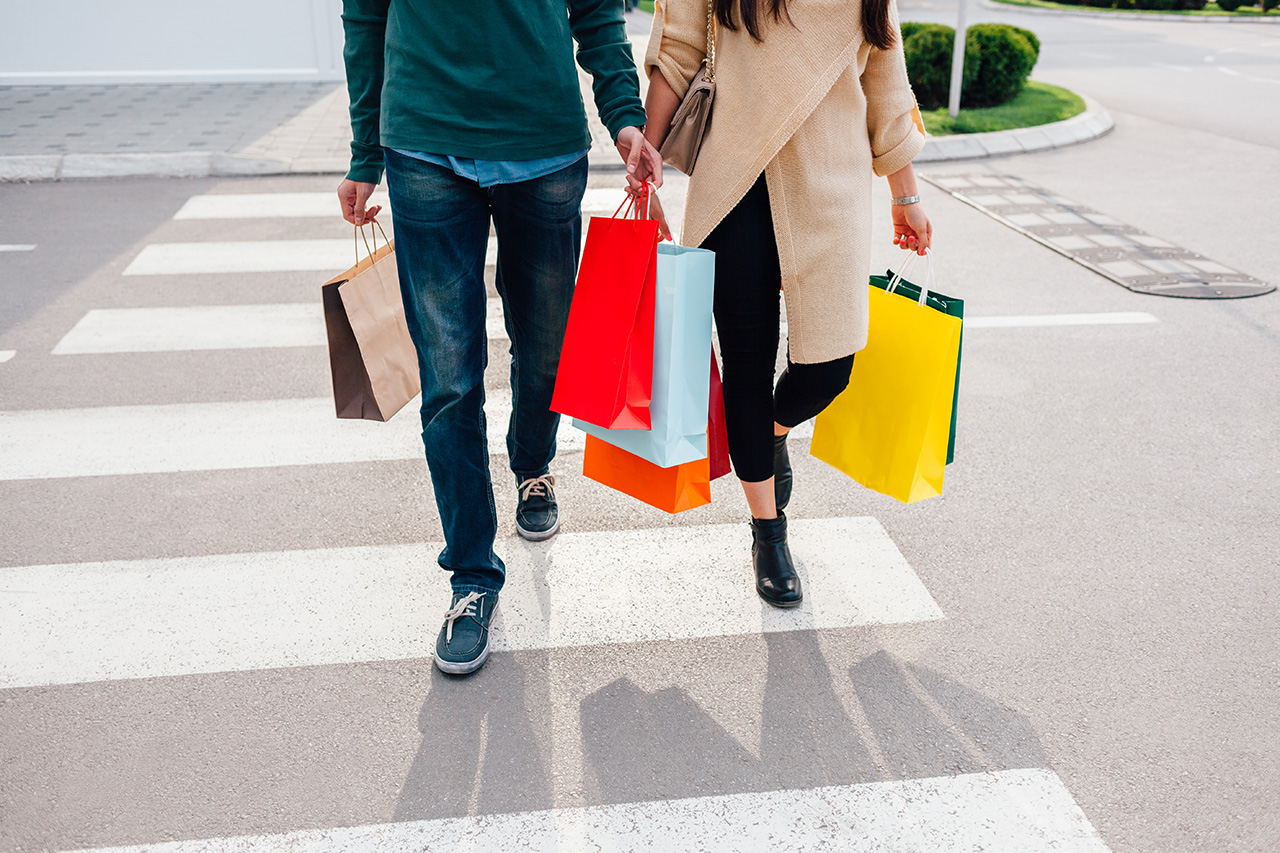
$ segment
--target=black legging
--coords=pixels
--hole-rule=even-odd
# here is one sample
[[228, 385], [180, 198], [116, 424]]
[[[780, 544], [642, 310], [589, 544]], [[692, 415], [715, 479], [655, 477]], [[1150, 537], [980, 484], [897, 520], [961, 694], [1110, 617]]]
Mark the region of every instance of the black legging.
[[737, 476], [745, 482], [761, 482], [773, 476], [773, 422], [791, 428], [817, 415], [847, 386], [854, 358], [853, 354], [828, 362], [797, 365], [789, 360], [774, 390], [773, 378], [779, 340], [781, 271], [765, 178], [762, 174], [745, 196], [704, 241], [702, 247], [716, 252], [714, 310], [721, 350], [729, 451]]

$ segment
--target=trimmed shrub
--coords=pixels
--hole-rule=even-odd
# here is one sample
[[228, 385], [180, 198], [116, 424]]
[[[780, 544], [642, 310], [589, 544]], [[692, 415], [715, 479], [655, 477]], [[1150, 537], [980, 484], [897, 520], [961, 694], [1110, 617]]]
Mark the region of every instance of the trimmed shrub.
[[[1017, 96], [1038, 57], [1040, 42], [1034, 34], [1021, 28], [999, 24], [979, 24], [968, 28], [966, 35], [962, 107], [984, 107], [1002, 104]], [[949, 97], [954, 31], [951, 27], [933, 24], [903, 24], [902, 28], [904, 52], [911, 86], [922, 109], [936, 109], [947, 104]]]
[[1244, 5], [1242, 0], [1217, 0], [1217, 3], [1220, 9], [1227, 12], [1233, 12], [1241, 6]]
[[1141, 10], [1166, 11], [1175, 10], [1178, 0], [1135, 0], [1137, 8]]
[[1135, 0], [1117, 0], [1115, 8], [1122, 10], [1132, 10], [1136, 8]]
[[1262, 0], [1262, 9], [1264, 13], [1266, 13], [1273, 9], [1280, 7], [1280, 0]]
[[1196, 11], [1203, 10], [1207, 4], [1208, 0], [1179, 0], [1176, 7], [1178, 10], [1191, 11]]
[[979, 66], [972, 84], [967, 81], [961, 98], [965, 106], [978, 107], [996, 106], [1005, 103], [1018, 95], [1038, 58], [1038, 41], [1034, 43], [1025, 36], [1020, 28], [999, 24], [979, 24], [968, 28], [966, 36], [966, 61], [973, 46], [977, 47]]
[[[949, 99], [952, 59], [955, 37], [954, 29], [943, 25], [931, 25], [914, 33], [908, 38], [904, 38], [904, 50], [909, 78], [919, 106], [924, 110], [935, 109], [947, 105]], [[972, 86], [979, 66], [979, 59], [976, 48], [967, 38], [966, 45], [962, 94]]]
[[1089, 0], [1088, 4], [1090, 7], [1103, 8], [1113, 8], [1115, 4], [1115, 0]]

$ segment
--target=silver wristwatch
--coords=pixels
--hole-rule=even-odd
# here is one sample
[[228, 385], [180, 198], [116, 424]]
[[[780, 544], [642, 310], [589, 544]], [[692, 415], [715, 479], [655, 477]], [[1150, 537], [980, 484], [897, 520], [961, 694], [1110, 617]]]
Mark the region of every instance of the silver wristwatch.
[[906, 205], [918, 203], [920, 202], [920, 195], [913, 195], [904, 197], [890, 199], [893, 206], [901, 205]]

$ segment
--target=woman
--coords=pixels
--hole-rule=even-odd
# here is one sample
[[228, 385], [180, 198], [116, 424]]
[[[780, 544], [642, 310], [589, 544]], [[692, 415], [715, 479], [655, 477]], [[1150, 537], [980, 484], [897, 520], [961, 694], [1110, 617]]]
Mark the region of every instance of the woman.
[[[785, 509], [791, 493], [792, 473], [785, 442], [790, 429], [820, 413], [847, 385], [855, 354], [867, 341], [871, 174], [887, 176], [893, 198], [894, 244], [922, 253], [931, 243], [931, 226], [920, 205], [911, 161], [925, 143], [911, 116], [916, 104], [907, 79], [895, 0], [711, 0], [715, 15], [715, 103], [710, 125], [689, 183], [681, 240], [716, 252], [715, 315], [720, 344], [730, 454], [752, 514], [752, 557], [759, 596], [779, 608], [799, 605], [803, 592], [787, 546]], [[646, 135], [656, 146], [666, 137], [672, 117], [707, 53], [707, 0], [661, 0], [656, 13], [645, 64], [650, 78]], [[787, 366], [774, 389], [773, 375], [779, 337], [780, 291], [785, 292], [789, 334]]]

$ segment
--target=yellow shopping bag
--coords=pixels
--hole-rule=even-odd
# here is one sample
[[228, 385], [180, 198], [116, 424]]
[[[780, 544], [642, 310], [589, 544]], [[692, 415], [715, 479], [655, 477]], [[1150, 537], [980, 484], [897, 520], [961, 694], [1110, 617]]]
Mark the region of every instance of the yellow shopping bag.
[[928, 305], [927, 290], [921, 288], [919, 300], [906, 297], [891, 286], [886, 290], [869, 285], [870, 321], [868, 344], [855, 358], [848, 388], [816, 418], [810, 453], [870, 489], [908, 503], [941, 494], [946, 464], [960, 343], [961, 320]]

